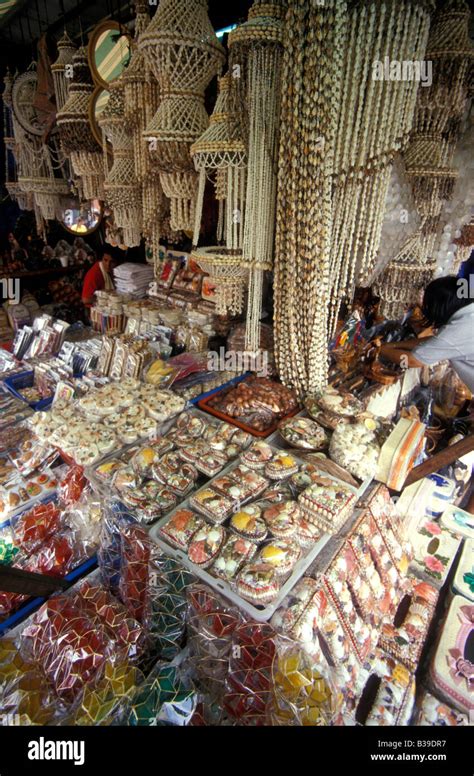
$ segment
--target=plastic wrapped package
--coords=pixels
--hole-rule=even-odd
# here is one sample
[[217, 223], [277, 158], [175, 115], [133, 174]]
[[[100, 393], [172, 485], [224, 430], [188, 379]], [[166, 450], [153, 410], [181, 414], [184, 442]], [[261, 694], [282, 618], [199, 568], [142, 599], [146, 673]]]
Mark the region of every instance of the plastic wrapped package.
[[77, 564], [75, 561], [74, 538], [71, 533], [63, 531], [54, 535], [44, 542], [38, 550], [33, 555], [29, 557], [25, 564], [25, 570], [36, 573], [57, 577], [65, 577]]
[[272, 689], [272, 669], [275, 652], [275, 633], [271, 625], [253, 622], [244, 622], [234, 630], [229, 658], [228, 673], [226, 678], [223, 705], [229, 717], [238, 725], [264, 725], [266, 721], [266, 712]]
[[42, 470], [47, 467], [52, 465], [59, 456], [57, 449], [47, 444], [41, 443], [32, 436], [19, 445], [16, 449], [11, 450], [9, 455], [11, 460], [21, 475], [26, 476], [37, 470]]
[[237, 626], [243, 622], [242, 616], [237, 608], [231, 606], [222, 598], [205, 585], [197, 583], [190, 586], [187, 593], [188, 607], [187, 623], [188, 641], [193, 680], [200, 691], [210, 698], [211, 702], [217, 703], [222, 713], [222, 698], [225, 692], [225, 681], [227, 674], [233, 634]]
[[58, 499], [62, 506], [67, 507], [79, 501], [88, 482], [85, 476], [83, 467], [75, 465], [69, 468], [59, 484], [58, 489]]
[[85, 686], [81, 698], [66, 723], [81, 726], [108, 726], [121, 723], [121, 721], [128, 713], [137, 690], [145, 681], [145, 677], [137, 667], [127, 663], [119, 664], [107, 663], [103, 674], [97, 681]]
[[125, 607], [100, 586], [85, 581], [76, 593], [60, 595], [47, 601], [34, 616], [21, 635], [21, 656], [39, 663], [58, 696], [70, 702], [76, 700], [84, 685], [103, 674], [107, 662], [118, 664], [125, 662], [134, 662], [139, 659], [143, 651], [144, 635], [140, 624], [131, 618]]
[[327, 663], [315, 663], [300, 645], [278, 636], [275, 643], [276, 653], [273, 664], [272, 687], [272, 697], [268, 709], [269, 723], [276, 726], [280, 725], [323, 726], [340, 724], [340, 712], [342, 701], [342, 696], [333, 680], [332, 675]]
[[192, 684], [178, 665], [160, 662], [154, 668], [146, 680], [138, 689], [132, 701], [130, 711], [125, 721], [129, 726], [159, 726], [163, 725], [184, 726], [188, 725], [191, 720], [196, 709], [197, 701], [197, 694]]
[[15, 545], [28, 554], [35, 552], [43, 543], [54, 535], [59, 529], [61, 525], [61, 513], [58, 505], [54, 502], [50, 502], [46, 504], [40, 504], [12, 519], [11, 524], [13, 538]]
[[0, 699], [0, 724], [8, 724], [9, 717], [14, 717], [19, 725], [54, 725], [58, 718], [64, 711], [64, 707], [58, 703], [52, 690], [45, 681], [41, 671], [34, 669], [28, 671], [22, 674], [10, 688]]

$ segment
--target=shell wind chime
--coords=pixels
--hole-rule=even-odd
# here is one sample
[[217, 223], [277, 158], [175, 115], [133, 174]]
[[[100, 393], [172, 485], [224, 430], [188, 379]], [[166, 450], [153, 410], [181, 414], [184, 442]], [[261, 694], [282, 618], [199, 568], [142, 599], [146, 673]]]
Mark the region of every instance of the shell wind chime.
[[104, 200], [103, 184], [104, 178], [102, 149], [93, 136], [88, 116], [89, 104], [94, 87], [87, 59], [87, 53], [85, 48], [81, 47], [73, 57], [73, 71], [74, 75], [69, 88], [69, 96], [62, 108], [57, 115], [57, 123], [59, 127], [62, 147], [65, 155], [69, 157], [74, 173], [80, 177], [84, 196], [87, 199], [99, 198]]
[[249, 282], [246, 335], [246, 349], [256, 353], [260, 345], [260, 321], [262, 313], [263, 280], [265, 271], [273, 269], [274, 237], [275, 233], [278, 150], [280, 123], [281, 72], [283, 56], [284, 19], [287, 6], [287, 0], [276, 0], [272, 3], [256, 0], [248, 13], [248, 21], [232, 32], [229, 37], [231, 56], [232, 88], [235, 108], [243, 119], [242, 123], [248, 145], [248, 168], [245, 207], [241, 217], [243, 221], [243, 260], [249, 271]]
[[229, 103], [230, 76], [226, 73], [219, 81], [219, 93], [209, 126], [200, 138], [191, 148], [191, 152], [196, 170], [199, 174], [199, 185], [196, 209], [193, 245], [198, 246], [207, 175], [214, 175], [216, 198], [219, 204], [218, 239], [224, 240], [226, 248], [196, 248], [193, 252], [193, 257], [216, 285], [216, 306], [219, 313], [224, 313], [228, 310], [236, 314], [243, 310], [244, 292], [248, 271], [242, 261], [242, 214], [244, 206], [247, 159], [246, 148], [241, 138], [235, 117], [231, 115]]
[[[104, 184], [104, 191], [107, 202], [113, 210], [115, 225], [122, 230], [124, 246], [131, 247], [140, 245], [141, 239], [142, 209], [141, 186], [135, 175], [133, 140], [128, 125], [124, 119], [124, 90], [122, 82], [120, 78], [111, 87], [109, 100], [98, 122], [104, 134], [111, 144], [113, 152], [113, 165], [106, 173]], [[107, 153], [103, 154], [107, 165]], [[106, 143], [104, 138], [104, 149]]]
[[149, 11], [149, 2], [141, 0], [135, 4], [136, 17], [135, 32], [130, 61], [121, 78], [124, 90], [124, 120], [130, 128], [133, 145], [133, 153], [135, 165], [135, 175], [141, 186], [142, 206], [142, 220], [141, 229], [151, 248], [156, 261], [158, 257], [164, 211], [164, 196], [158, 173], [152, 167], [147, 141], [144, 136], [145, 129], [158, 109], [159, 101], [159, 89], [158, 82], [148, 66], [144, 53], [139, 44], [140, 37], [150, 24]]
[[172, 229], [190, 231], [194, 229], [195, 204], [198, 192], [198, 177], [191, 160], [190, 147], [202, 134], [207, 127], [209, 119], [204, 104], [204, 92], [213, 76], [218, 73], [225, 59], [225, 53], [214, 32], [207, 13], [207, 0], [161, 0], [158, 10], [147, 28], [140, 37], [139, 46], [160, 87], [160, 104], [156, 113], [144, 132], [144, 137], [149, 141], [149, 150], [153, 169], [158, 171], [164, 193], [171, 201], [171, 216], [170, 221]]
[[21, 190], [17, 177], [17, 163], [16, 158], [17, 150], [16, 146], [12, 113], [12, 95], [13, 77], [8, 68], [4, 77], [4, 89], [2, 94], [3, 112], [3, 135], [5, 151], [5, 185], [11, 199], [17, 203], [21, 210], [33, 209], [32, 197], [30, 197]]
[[69, 90], [69, 85], [71, 80], [70, 73], [72, 74], [73, 59], [77, 49], [76, 45], [72, 42], [65, 29], [63, 36], [59, 40], [57, 44], [58, 52], [58, 57], [51, 67], [55, 91], [57, 111], [61, 110], [68, 98]]
[[282, 84], [292, 84], [292, 89], [282, 88], [274, 278], [275, 328], [276, 360], [280, 377], [286, 385], [294, 387], [300, 397], [325, 386], [328, 373], [328, 353], [327, 320], [330, 298], [332, 203], [331, 197], [337, 122], [337, 107], [339, 103], [347, 24], [347, 3], [343, 0], [326, 0], [323, 6], [309, 0], [298, 0], [290, 3], [285, 20]]
[[426, 60], [432, 63], [432, 84], [428, 87], [419, 89], [413, 132], [410, 143], [403, 155], [416, 206], [421, 219], [421, 226], [416, 245], [411, 240], [393, 260], [375, 287], [381, 298], [380, 310], [385, 316], [398, 317], [410, 301], [431, 278], [436, 268], [434, 253], [440, 229], [440, 223], [445, 202], [452, 197], [458, 174], [453, 162], [463, 117], [472, 84], [472, 66], [474, 51], [469, 35], [470, 9], [463, 0], [448, 0], [434, 18], [429, 37]]
[[[342, 298], [351, 299], [356, 285], [366, 285], [373, 276], [379, 247], [393, 160], [396, 153], [406, 145], [412, 127], [419, 82], [415, 76], [414, 63], [423, 61], [428, 40], [430, 15], [435, 3], [425, 0], [396, 0], [386, 3], [364, 0], [350, 8], [346, 56], [342, 73], [343, 86], [339, 110], [338, 135], [335, 150], [334, 218], [331, 245], [332, 260], [331, 275], [332, 294], [328, 333], [332, 336], [336, 327]], [[405, 63], [413, 63], [413, 70], [404, 77], [402, 68]]]

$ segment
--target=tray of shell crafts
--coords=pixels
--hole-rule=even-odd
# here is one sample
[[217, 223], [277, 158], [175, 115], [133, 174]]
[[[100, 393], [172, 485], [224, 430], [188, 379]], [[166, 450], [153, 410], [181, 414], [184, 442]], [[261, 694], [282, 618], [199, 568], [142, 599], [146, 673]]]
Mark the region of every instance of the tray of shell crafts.
[[252, 440], [251, 436], [235, 427], [221, 422], [191, 408], [179, 417], [175, 426], [164, 435], [152, 439], [141, 445], [131, 445], [124, 450], [103, 460], [97, 465], [86, 470], [86, 474], [96, 491], [104, 497], [112, 495], [141, 523], [148, 524], [153, 523], [178, 505], [181, 501], [224, 469], [245, 450]]
[[[260, 439], [242, 453], [239, 461], [231, 464], [151, 528], [150, 535], [161, 547], [214, 589], [219, 591], [257, 621], [268, 621], [284, 598], [313, 563], [331, 537], [307, 518], [297, 499], [311, 483], [312, 468], [291, 453], [272, 446]], [[357, 501], [357, 490], [353, 487], [354, 505]]]

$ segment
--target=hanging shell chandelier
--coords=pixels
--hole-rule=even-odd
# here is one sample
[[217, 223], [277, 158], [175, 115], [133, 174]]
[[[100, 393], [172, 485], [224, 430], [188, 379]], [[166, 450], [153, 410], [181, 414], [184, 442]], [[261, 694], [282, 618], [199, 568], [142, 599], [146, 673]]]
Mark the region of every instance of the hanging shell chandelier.
[[60, 203], [60, 198], [69, 192], [65, 169], [65, 161], [60, 149], [58, 133], [54, 129], [45, 142], [43, 138], [44, 126], [34, 104], [37, 87], [37, 75], [34, 63], [27, 72], [16, 77], [13, 82], [11, 91], [12, 119], [15, 154], [18, 176], [18, 189], [23, 193], [22, 204], [31, 205], [35, 212], [38, 234], [44, 234], [44, 220], [54, 220]]
[[[472, 66], [474, 51], [469, 35], [470, 10], [464, 0], [448, 0], [434, 18], [429, 37], [426, 59], [433, 63], [432, 86], [419, 89], [414, 127], [410, 143], [404, 154], [407, 174], [412, 186], [414, 200], [422, 222], [416, 252], [412, 244], [403, 247], [377, 285], [377, 292], [381, 297], [381, 314], [397, 317], [402, 314], [410, 297], [429, 282], [436, 268], [436, 262], [433, 258], [444, 204], [452, 197], [458, 173], [454, 166], [453, 161], [463, 116], [472, 85]], [[397, 306], [393, 299], [393, 284], [403, 290]], [[404, 258], [411, 250], [412, 260], [407, 263]]]
[[164, 211], [164, 196], [158, 173], [152, 166], [144, 131], [158, 109], [159, 101], [159, 86], [147, 63], [139, 43], [140, 37], [150, 23], [148, 2], [141, 0], [135, 4], [136, 17], [134, 38], [130, 62], [121, 77], [124, 89], [124, 117], [132, 136], [136, 178], [141, 183], [142, 207], [142, 219], [141, 230], [152, 250], [154, 256], [158, 257]]
[[171, 228], [192, 231], [194, 226], [195, 205], [198, 191], [198, 177], [191, 160], [190, 147], [202, 134], [207, 127], [209, 119], [204, 105], [204, 92], [213, 76], [218, 73], [225, 59], [225, 53], [214, 32], [207, 13], [207, 0], [161, 0], [158, 10], [147, 28], [140, 37], [139, 47], [159, 84], [161, 102], [155, 115], [146, 128], [144, 136], [149, 143], [149, 151], [153, 168], [159, 171], [160, 180], [164, 193], [171, 201]]
[[337, 142], [334, 149], [336, 174], [333, 198], [334, 216], [331, 244], [332, 263], [331, 270], [331, 305], [328, 334], [332, 335], [336, 327], [342, 298], [351, 299], [356, 285], [366, 285], [373, 275], [377, 257], [393, 160], [396, 153], [406, 145], [412, 126], [419, 83], [415, 78], [392, 77], [390, 68], [408, 62], [424, 62], [427, 45], [431, 12], [435, 6], [431, 0], [397, 0], [387, 3], [365, 0], [350, 7], [347, 48], [342, 76], [343, 85], [339, 113]]
[[[114, 212], [114, 221], [117, 227], [122, 230], [124, 244], [128, 247], [140, 246], [142, 217], [141, 186], [135, 174], [133, 143], [128, 124], [124, 121], [124, 89], [120, 78], [111, 88], [109, 100], [98, 122], [105, 136], [111, 142], [113, 153], [113, 166], [107, 171], [104, 183], [105, 198]], [[107, 165], [107, 153], [103, 154]], [[106, 143], [104, 138], [104, 149]]]
[[69, 88], [69, 95], [67, 101], [57, 115], [57, 123], [59, 127], [62, 147], [65, 155], [69, 157], [74, 173], [82, 178], [83, 195], [87, 199], [95, 198], [104, 199], [103, 183], [104, 179], [102, 150], [93, 135], [90, 124], [88, 115], [90, 99], [94, 90], [92, 78], [88, 64], [86, 48], [81, 47], [73, 58], [73, 68], [74, 75]]
[[284, 19], [287, 6], [286, 0], [277, 0], [270, 4], [260, 0], [256, 0], [248, 13], [248, 21], [240, 26], [229, 35], [231, 54], [232, 87], [235, 107], [241, 117], [248, 145], [248, 164], [247, 187], [243, 220], [243, 258], [249, 269], [249, 286], [247, 312], [246, 348], [254, 353], [259, 349], [264, 272], [272, 269], [276, 213], [277, 165], [280, 122], [281, 73], [283, 54]]
[[215, 107], [208, 127], [199, 139], [191, 148], [191, 152], [196, 170], [199, 174], [199, 186], [196, 209], [193, 244], [198, 246], [206, 181], [208, 176], [214, 175], [216, 195], [219, 205], [218, 239], [225, 239], [225, 247], [196, 249], [193, 256], [203, 271], [207, 272], [216, 286], [216, 305], [218, 312], [223, 314], [229, 309], [236, 315], [242, 312], [248, 271], [242, 263], [242, 214], [244, 206], [247, 157], [245, 146], [239, 134], [237, 123], [231, 114], [229, 106], [230, 77], [227, 73], [219, 81], [219, 92]]
[[73, 59], [77, 49], [76, 45], [72, 42], [65, 29], [63, 36], [57, 41], [58, 57], [51, 67], [55, 91], [57, 111], [61, 110], [68, 98], [69, 90], [69, 85], [71, 81], [69, 70], [73, 64]]

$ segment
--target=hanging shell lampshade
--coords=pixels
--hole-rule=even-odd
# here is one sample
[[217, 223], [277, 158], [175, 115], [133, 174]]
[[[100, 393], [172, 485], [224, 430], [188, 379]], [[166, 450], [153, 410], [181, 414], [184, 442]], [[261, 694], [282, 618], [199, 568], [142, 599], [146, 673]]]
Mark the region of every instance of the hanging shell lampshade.
[[227, 248], [234, 249], [242, 247], [242, 238], [243, 220], [241, 216], [244, 210], [247, 156], [245, 144], [240, 136], [237, 123], [231, 113], [229, 103], [230, 77], [228, 73], [219, 79], [219, 94], [208, 127], [198, 141], [191, 146], [191, 153], [196, 170], [199, 174], [199, 188], [195, 219], [194, 244], [198, 244], [202, 214], [204, 194], [207, 174], [215, 173], [216, 198], [219, 202], [218, 240], [225, 238]]
[[234, 314], [238, 314], [242, 311], [244, 302], [244, 292], [248, 278], [248, 269], [242, 261], [242, 250], [231, 250], [220, 246], [215, 247], [205, 247], [194, 249], [191, 255], [201, 269], [209, 276], [210, 282], [216, 285], [216, 313], [223, 315], [229, 311]]
[[149, 142], [149, 150], [154, 169], [159, 170], [164, 193], [171, 201], [171, 225], [173, 229], [193, 230], [194, 226], [194, 216], [198, 185], [198, 177], [191, 162], [190, 147], [202, 134], [208, 125], [208, 117], [204, 104], [205, 88], [224, 63], [225, 53], [214, 32], [207, 13], [207, 0], [162, 0], [157, 11], [150, 24], [140, 37], [139, 47], [159, 84], [161, 102], [155, 115], [146, 128], [144, 136]]
[[77, 49], [76, 45], [72, 42], [65, 29], [63, 36], [59, 40], [57, 44], [58, 52], [58, 57], [55, 62], [51, 65], [51, 68], [55, 90], [57, 111], [61, 110], [66, 102], [69, 92], [69, 85], [71, 81], [68, 71], [69, 67], [73, 65], [73, 59]]
[[88, 63], [86, 49], [81, 47], [73, 58], [74, 76], [70, 85], [68, 98], [62, 109], [57, 113], [57, 123], [60, 130], [61, 144], [64, 152], [70, 159], [74, 173], [82, 177], [83, 192], [86, 199], [104, 198], [103, 185], [104, 176], [102, 150], [93, 135], [88, 116], [89, 104], [94, 88]]
[[141, 241], [141, 231], [142, 217], [141, 186], [135, 175], [135, 170], [133, 148], [133, 142], [128, 124], [124, 121], [124, 90], [120, 79], [111, 87], [109, 100], [98, 122], [106, 137], [111, 143], [113, 151], [113, 165], [107, 173], [104, 183], [105, 198], [114, 212], [114, 219], [116, 226], [122, 230], [124, 244], [128, 247], [138, 246]]

